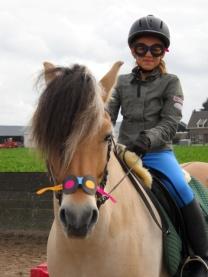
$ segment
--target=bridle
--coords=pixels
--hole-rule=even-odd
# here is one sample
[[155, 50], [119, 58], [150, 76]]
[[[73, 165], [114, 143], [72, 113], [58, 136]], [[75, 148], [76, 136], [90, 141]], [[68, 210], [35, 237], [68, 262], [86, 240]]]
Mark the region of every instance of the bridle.
[[[99, 182], [99, 188], [104, 191], [107, 182], [108, 176], [108, 163], [110, 159], [111, 150], [112, 148], [112, 144], [114, 144], [114, 149], [115, 147], [115, 143], [112, 135], [109, 135], [107, 142], [108, 143], [107, 147], [107, 151], [106, 162], [103, 172], [102, 178]], [[105, 203], [105, 202], [109, 197], [100, 193], [99, 191], [96, 191], [96, 198], [97, 206], [99, 209], [101, 205]], [[52, 167], [49, 163], [48, 160], [46, 163], [50, 181], [54, 186], [57, 182], [57, 181], [54, 175]], [[55, 195], [57, 200], [60, 206], [62, 201], [63, 195], [63, 191], [61, 190], [57, 191], [55, 191]]]

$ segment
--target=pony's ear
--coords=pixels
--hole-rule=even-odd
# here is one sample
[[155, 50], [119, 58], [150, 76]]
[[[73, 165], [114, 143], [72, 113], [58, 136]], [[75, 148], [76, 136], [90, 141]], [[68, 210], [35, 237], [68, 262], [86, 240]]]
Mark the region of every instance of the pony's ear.
[[55, 77], [56, 75], [54, 71], [53, 73], [53, 69], [55, 69], [55, 67], [52, 63], [46, 62], [43, 63], [44, 69], [44, 73], [46, 84], [47, 84], [52, 81]]
[[116, 82], [117, 78], [118, 72], [120, 68], [123, 64], [123, 62], [121, 61], [117, 61], [119, 62], [114, 63], [112, 67], [106, 75], [101, 79], [99, 83], [101, 84], [104, 89], [104, 92], [102, 96], [104, 102], [107, 102], [111, 95], [111, 91]]

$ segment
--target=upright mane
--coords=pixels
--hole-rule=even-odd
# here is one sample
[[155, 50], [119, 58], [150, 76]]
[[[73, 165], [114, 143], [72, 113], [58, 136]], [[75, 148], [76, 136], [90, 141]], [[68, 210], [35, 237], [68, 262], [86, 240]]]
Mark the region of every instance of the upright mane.
[[85, 66], [76, 64], [71, 67], [58, 67], [49, 70], [44, 74], [52, 75], [54, 76], [43, 91], [36, 110], [32, 119], [32, 137], [36, 146], [47, 160], [51, 161], [55, 159], [60, 158], [62, 165], [66, 167], [70, 162], [77, 147], [77, 146], [82, 139], [94, 134], [94, 132], [101, 125], [104, 109], [99, 86], [96, 82], [94, 78]]

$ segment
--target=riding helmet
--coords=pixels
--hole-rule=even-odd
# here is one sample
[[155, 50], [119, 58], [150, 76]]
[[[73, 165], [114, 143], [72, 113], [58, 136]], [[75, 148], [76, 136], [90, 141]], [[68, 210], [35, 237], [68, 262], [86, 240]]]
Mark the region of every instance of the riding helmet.
[[158, 37], [163, 42], [165, 47], [168, 48], [170, 44], [170, 36], [169, 29], [165, 22], [158, 18], [152, 15], [148, 15], [148, 16], [140, 18], [134, 22], [130, 29], [128, 37], [128, 43], [130, 48], [132, 44], [137, 38], [138, 38], [145, 35], [150, 35]]

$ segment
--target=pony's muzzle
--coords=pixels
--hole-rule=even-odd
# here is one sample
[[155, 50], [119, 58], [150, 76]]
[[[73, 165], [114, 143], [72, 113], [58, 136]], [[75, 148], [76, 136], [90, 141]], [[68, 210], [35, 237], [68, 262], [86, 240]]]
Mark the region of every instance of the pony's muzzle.
[[72, 207], [65, 206], [61, 207], [59, 216], [61, 221], [68, 236], [83, 237], [84, 237], [91, 231], [93, 227], [97, 222], [99, 213], [97, 208], [95, 207], [82, 207], [78, 208]]

